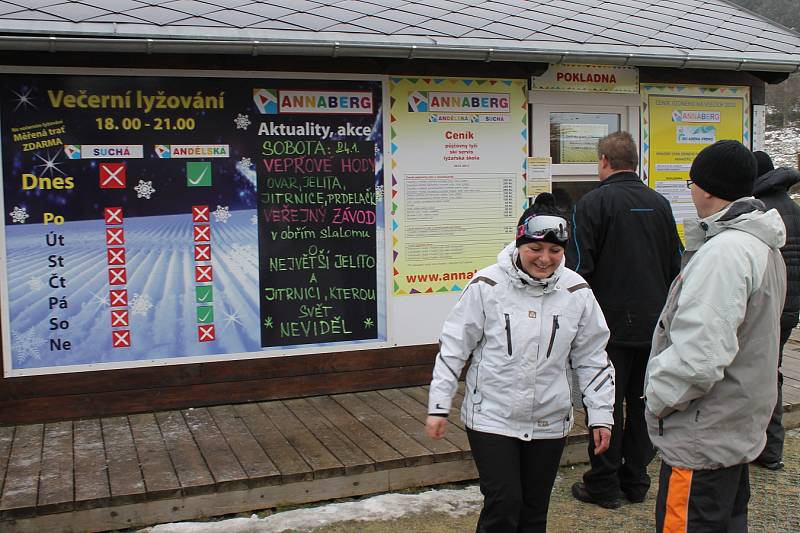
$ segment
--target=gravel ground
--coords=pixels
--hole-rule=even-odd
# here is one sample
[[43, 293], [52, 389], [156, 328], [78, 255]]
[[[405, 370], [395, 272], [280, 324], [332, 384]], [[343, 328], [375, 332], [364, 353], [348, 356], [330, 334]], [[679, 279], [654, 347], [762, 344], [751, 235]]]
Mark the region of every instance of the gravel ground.
[[[549, 531], [557, 533], [620, 532], [630, 533], [654, 531], [655, 483], [645, 503], [640, 504], [625, 503], [619, 510], [607, 510], [574, 500], [569, 492], [572, 484], [580, 479], [586, 466], [562, 467], [555, 485], [549, 515]], [[787, 433], [785, 453], [786, 468], [778, 472], [772, 472], [756, 467], [751, 467], [751, 489], [752, 495], [749, 508], [751, 532], [796, 533], [800, 530], [800, 428]], [[400, 520], [371, 522], [345, 522], [314, 530], [314, 533], [423, 533], [468, 532], [474, 531], [477, 520], [477, 512], [455, 518], [442, 513], [432, 513], [424, 516], [411, 516]], [[651, 466], [651, 477], [656, 480], [660, 462], [657, 458]]]

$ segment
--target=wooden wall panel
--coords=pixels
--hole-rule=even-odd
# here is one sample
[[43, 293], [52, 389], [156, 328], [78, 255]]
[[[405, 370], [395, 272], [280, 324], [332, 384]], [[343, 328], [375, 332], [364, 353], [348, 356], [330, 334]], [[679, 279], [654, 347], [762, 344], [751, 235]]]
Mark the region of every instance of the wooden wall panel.
[[103, 392], [184, 386], [208, 383], [304, 376], [311, 374], [331, 374], [377, 368], [388, 368], [431, 363], [436, 351], [435, 344], [401, 348], [379, 349], [242, 360], [161, 366], [52, 375], [32, 377], [22, 377], [0, 380], [0, 399], [23, 399], [33, 397], [67, 395], [79, 390], [86, 392]]
[[436, 345], [422, 346], [226, 362], [168, 366], [2, 379], [0, 383], [0, 424], [18, 424], [209, 405], [246, 402], [417, 385], [429, 383]]

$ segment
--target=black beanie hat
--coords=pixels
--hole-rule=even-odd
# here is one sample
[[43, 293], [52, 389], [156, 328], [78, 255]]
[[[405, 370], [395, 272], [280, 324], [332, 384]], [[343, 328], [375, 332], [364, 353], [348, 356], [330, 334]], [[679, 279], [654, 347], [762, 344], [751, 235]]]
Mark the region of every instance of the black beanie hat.
[[739, 142], [734, 140], [721, 140], [703, 149], [695, 158], [690, 169], [690, 179], [705, 191], [721, 199], [732, 201], [752, 195], [757, 168], [756, 159], [752, 152]]
[[765, 174], [770, 171], [774, 170], [774, 166], [773, 162], [768, 154], [762, 151], [753, 152], [757, 162], [757, 178]]
[[[535, 215], [546, 215], [564, 218], [563, 214], [556, 205], [555, 198], [551, 193], [544, 192], [537, 195], [533, 204], [525, 210], [518, 222], [518, 227], [523, 225], [528, 218]], [[521, 235], [516, 240], [516, 247], [518, 248], [524, 244], [532, 242], [548, 242], [564, 246], [565, 242], [558, 240], [553, 234], [547, 233], [543, 239], [534, 239]]]

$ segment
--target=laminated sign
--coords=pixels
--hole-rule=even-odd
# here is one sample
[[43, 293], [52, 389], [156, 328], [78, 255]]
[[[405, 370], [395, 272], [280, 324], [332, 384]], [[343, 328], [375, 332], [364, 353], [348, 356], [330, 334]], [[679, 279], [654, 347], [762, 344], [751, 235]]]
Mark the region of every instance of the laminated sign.
[[2, 295], [4, 369], [9, 376], [117, 368], [183, 361], [197, 362], [296, 353], [295, 348], [382, 341], [386, 338], [385, 297], [377, 282], [384, 274], [382, 87], [381, 81], [251, 78], [108, 76], [16, 73], [0, 76], [0, 137], [2, 141], [3, 226]]

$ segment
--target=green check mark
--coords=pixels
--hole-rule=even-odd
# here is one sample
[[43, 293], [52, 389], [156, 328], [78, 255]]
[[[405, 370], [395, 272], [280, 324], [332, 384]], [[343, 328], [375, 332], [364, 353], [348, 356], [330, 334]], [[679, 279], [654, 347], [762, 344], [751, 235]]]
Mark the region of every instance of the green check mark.
[[214, 320], [213, 306], [201, 306], [197, 308], [197, 322], [203, 324], [208, 323], [212, 323]]
[[187, 162], [186, 166], [187, 186], [192, 187], [212, 186], [211, 162]]
[[213, 300], [213, 286], [209, 285], [205, 286], [196, 286], [196, 303], [211, 303]]

